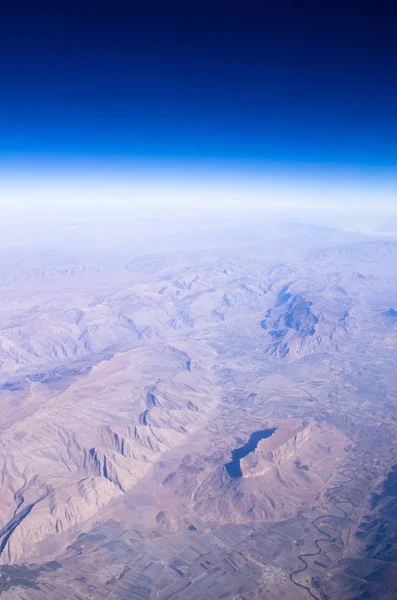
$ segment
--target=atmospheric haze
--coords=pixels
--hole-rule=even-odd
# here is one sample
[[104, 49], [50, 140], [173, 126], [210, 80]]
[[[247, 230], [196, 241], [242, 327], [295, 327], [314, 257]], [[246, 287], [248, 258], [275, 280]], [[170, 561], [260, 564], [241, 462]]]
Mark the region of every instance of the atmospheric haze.
[[151, 218], [184, 217], [242, 218], [266, 220], [285, 219], [314, 222], [325, 225], [333, 224], [342, 228], [351, 227], [358, 229], [384, 229], [384, 223], [388, 222], [387, 231], [394, 231], [397, 215], [397, 179], [394, 173], [352, 172], [345, 168], [302, 169], [265, 165], [249, 168], [231, 164], [192, 166], [162, 163], [154, 165], [145, 165], [145, 161], [131, 161], [116, 168], [111, 161], [104, 161], [88, 169], [74, 166], [64, 161], [65, 165], [40, 165], [35, 168], [3, 168], [0, 207], [2, 218], [14, 223], [25, 224], [55, 220], [76, 222], [106, 215], [110, 218], [121, 213], [132, 219], [143, 215]]
[[395, 9], [366, 1], [251, 3], [122, 3], [114, 2], [7, 3], [0, 21], [2, 85], [0, 111], [0, 600], [395, 600], [397, 585], [397, 384], [395, 361], [397, 350], [397, 107]]
[[[66, 598], [91, 593], [94, 598], [216, 598], [352, 598], [367, 590], [377, 598], [392, 598], [394, 571], [393, 483], [388, 484], [396, 458], [393, 450], [397, 437], [396, 388], [393, 359], [397, 343], [397, 241], [392, 237], [289, 221], [174, 217], [123, 217], [63, 222], [11, 229], [25, 241], [3, 250], [0, 272], [3, 302], [0, 343], [1, 383], [1, 598]], [[276, 430], [240, 458], [241, 477], [232, 476], [226, 468], [233, 454], [263, 429]]]

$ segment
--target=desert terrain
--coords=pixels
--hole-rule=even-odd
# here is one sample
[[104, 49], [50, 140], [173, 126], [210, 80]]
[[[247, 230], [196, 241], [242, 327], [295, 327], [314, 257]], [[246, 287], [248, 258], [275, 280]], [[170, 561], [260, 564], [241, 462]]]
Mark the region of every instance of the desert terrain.
[[[134, 226], [123, 223], [114, 231], [105, 223], [50, 230], [45, 239], [36, 230], [31, 238], [3, 251], [0, 266], [2, 297], [0, 329], [0, 600], [216, 600], [315, 600], [394, 599], [397, 580], [397, 381], [394, 370], [397, 347], [397, 239], [292, 223], [246, 225], [205, 223], [190, 231], [184, 222], [161, 234], [162, 223], [148, 220]], [[238, 461], [232, 476], [225, 464]], [[92, 242], [101, 237], [101, 249]]]

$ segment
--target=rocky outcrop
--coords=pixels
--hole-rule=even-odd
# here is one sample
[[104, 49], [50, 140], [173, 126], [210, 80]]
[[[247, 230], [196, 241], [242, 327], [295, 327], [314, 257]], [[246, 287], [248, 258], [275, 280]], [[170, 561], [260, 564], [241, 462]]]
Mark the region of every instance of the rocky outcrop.
[[349, 443], [341, 432], [328, 424], [309, 421], [286, 420], [279, 423], [277, 431], [270, 437], [259, 442], [257, 449], [240, 461], [242, 477], [231, 478], [223, 466], [212, 470], [203, 462], [186, 466], [182, 464], [163, 481], [163, 485], [184, 500], [187, 504], [191, 503], [197, 513], [206, 518], [221, 522], [246, 523], [253, 521], [274, 521], [291, 517], [302, 504], [308, 504], [315, 499], [327, 476], [344, 454], [344, 448]]
[[[6, 386], [2, 394], [10, 398], [10, 404], [4, 403], [3, 433], [0, 439], [0, 498], [2, 505], [0, 520], [0, 562], [7, 563], [17, 561], [37, 543], [54, 534], [61, 534], [71, 527], [92, 517], [99, 509], [137, 484], [164, 452], [183, 442], [189, 434], [205, 424], [207, 413], [216, 402], [218, 394], [211, 380], [210, 370], [203, 371], [201, 362], [210, 351], [205, 345], [201, 353], [196, 344], [193, 348], [158, 346], [118, 354], [74, 378], [69, 387], [60, 392], [53, 390], [44, 376], [21, 387]], [[14, 419], [16, 396], [23, 407], [25, 400], [29, 409], [23, 411], [23, 419]], [[193, 361], [197, 367], [194, 371], [187, 368], [188, 359]], [[154, 385], [152, 378], [153, 365], [158, 376]]]
[[359, 329], [357, 320], [354, 315], [354, 303], [340, 294], [335, 296], [323, 295], [319, 292], [315, 294], [308, 291], [295, 293], [296, 285], [291, 284], [282, 288], [278, 294], [275, 305], [266, 314], [260, 323], [261, 328], [266, 331], [267, 341], [265, 348], [266, 353], [272, 356], [290, 361], [298, 359], [311, 354], [326, 352], [345, 351], [351, 338], [356, 335]]
[[[292, 433], [291, 437], [285, 437], [291, 432], [282, 430], [277, 434], [277, 430], [272, 441], [263, 440], [259, 442], [256, 450], [240, 461], [242, 472], [244, 477], [260, 477], [264, 475], [274, 468], [282, 468], [283, 464], [289, 461], [297, 459], [298, 453], [307, 442], [309, 442], [313, 432], [313, 424], [310, 422], [305, 422], [296, 428], [296, 433]], [[274, 449], [268, 449], [269, 446], [274, 446]]]

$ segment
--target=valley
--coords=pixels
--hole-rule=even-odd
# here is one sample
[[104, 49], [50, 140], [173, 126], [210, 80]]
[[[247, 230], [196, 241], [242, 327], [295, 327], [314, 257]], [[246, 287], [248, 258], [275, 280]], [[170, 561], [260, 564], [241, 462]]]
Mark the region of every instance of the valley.
[[397, 382], [395, 378], [397, 287], [397, 242], [293, 225], [289, 243], [263, 231], [264, 242], [250, 231], [242, 241], [233, 240], [217, 250], [159, 251], [115, 260], [114, 265], [67, 268], [54, 265], [42, 277], [25, 262], [21, 271], [3, 277], [4, 303], [0, 334], [0, 600], [136, 599], [141, 600], [239, 600], [280, 599], [352, 600], [368, 589], [379, 600], [393, 599], [397, 545], [394, 498], [397, 432]]

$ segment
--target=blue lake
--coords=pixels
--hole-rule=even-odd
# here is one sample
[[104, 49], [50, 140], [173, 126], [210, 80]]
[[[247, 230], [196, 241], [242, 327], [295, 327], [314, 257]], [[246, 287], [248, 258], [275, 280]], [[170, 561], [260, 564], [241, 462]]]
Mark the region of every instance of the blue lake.
[[232, 461], [226, 464], [225, 463], [225, 468], [230, 477], [235, 478], [242, 477], [242, 473], [240, 464], [240, 460], [245, 457], [256, 449], [258, 444], [260, 440], [265, 439], [271, 436], [276, 430], [276, 427], [275, 428], [257, 431], [251, 434], [248, 442], [243, 446], [232, 451]]

